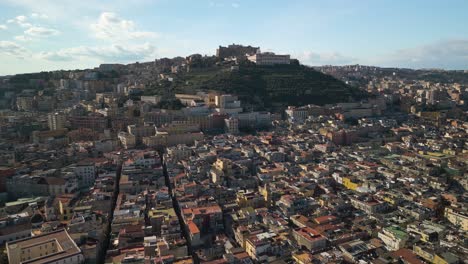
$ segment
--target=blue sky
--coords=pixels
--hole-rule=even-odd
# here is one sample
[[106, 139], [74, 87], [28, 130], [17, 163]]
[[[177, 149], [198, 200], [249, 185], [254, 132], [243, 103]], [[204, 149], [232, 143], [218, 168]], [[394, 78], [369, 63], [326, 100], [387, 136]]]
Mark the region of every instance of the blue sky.
[[184, 56], [195, 53], [214, 54], [217, 46], [234, 43], [260, 46], [262, 50], [290, 54], [306, 65], [330, 65], [357, 64], [420, 68], [468, 69], [468, 0], [298, 0], [74, 0], [0, 0], [0, 75], [45, 70], [88, 68], [104, 63], [127, 63], [137, 61], [148, 61], [163, 57]]

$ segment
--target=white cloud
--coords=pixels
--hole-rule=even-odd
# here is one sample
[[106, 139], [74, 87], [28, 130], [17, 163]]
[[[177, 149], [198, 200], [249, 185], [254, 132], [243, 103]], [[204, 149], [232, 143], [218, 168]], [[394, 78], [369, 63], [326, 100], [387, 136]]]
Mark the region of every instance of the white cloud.
[[43, 14], [47, 14], [50, 20], [55, 20], [70, 19], [70, 11], [72, 10], [74, 18], [83, 15], [92, 14], [106, 10], [124, 11], [133, 8], [152, 5], [155, 0], [111, 0], [113, 1], [105, 0], [60, 0], [61, 1], [53, 0], [0, 0], [0, 3], [14, 7], [18, 7], [22, 10], [27, 10], [32, 13]]
[[303, 64], [310, 65], [342, 65], [346, 64], [355, 63], [357, 59], [343, 55], [337, 52], [324, 52], [320, 53], [320, 52], [305, 51], [294, 56]]
[[0, 41], [0, 53], [2, 53], [10, 56], [14, 56], [20, 58], [24, 58], [28, 52], [25, 48], [13, 42], [9, 41]]
[[369, 60], [369, 64], [376, 64], [386, 66], [404, 67], [413, 68], [433, 68], [456, 69], [468, 69], [468, 39], [450, 39], [448, 40], [444, 40], [415, 47], [397, 50], [391, 53]]
[[30, 27], [33, 25], [26, 21], [28, 20], [26, 16], [22, 15], [20, 15], [12, 19], [7, 20], [7, 23], [13, 23], [25, 28]]
[[49, 17], [45, 14], [41, 13], [32, 13], [31, 16], [33, 18], [37, 18], [46, 19]]
[[74, 61], [84, 59], [96, 59], [103, 62], [131, 62], [148, 59], [154, 59], [156, 50], [154, 46], [148, 43], [141, 45], [120, 45], [116, 44], [109, 46], [88, 47], [84, 46], [62, 49], [55, 52], [43, 52], [38, 55], [39, 58], [51, 61]]
[[120, 18], [117, 14], [109, 12], [103, 12], [96, 23], [91, 24], [91, 28], [96, 38], [101, 39], [113, 41], [124, 40], [128, 40], [146, 38], [155, 38], [158, 36], [157, 33], [148, 31], [140, 31], [136, 30], [135, 23], [131, 20], [127, 20]]
[[23, 42], [29, 41], [33, 40], [33, 39], [24, 35], [18, 35], [14, 37], [15, 40]]
[[239, 8], [240, 6], [240, 4], [236, 2], [234, 2], [230, 4], [228, 2], [218, 1], [213, 1], [209, 2], [209, 4], [210, 7], [220, 8], [229, 7], [229, 6], [233, 8]]
[[36, 26], [33, 26], [28, 29], [24, 31], [25, 34], [30, 36], [37, 37], [45, 37], [54, 36], [60, 34], [60, 32], [59, 31], [54, 29]]
[[0, 24], [0, 30], [6, 30], [7, 28], [7, 26], [3, 24]]
[[[28, 22], [28, 16], [20, 15], [12, 19], [7, 20], [7, 23], [12, 24], [16, 24], [26, 29], [24, 31], [24, 35], [15, 36], [14, 39], [21, 41], [27, 41], [32, 40], [31, 37], [47, 37], [54, 36], [60, 34], [58, 30], [41, 26], [37, 26], [32, 24]], [[45, 14], [33, 13], [31, 15], [32, 18], [42, 18], [44, 19], [48, 17]], [[2, 29], [2, 26], [6, 27], [5, 25], [0, 25], [0, 29]]]

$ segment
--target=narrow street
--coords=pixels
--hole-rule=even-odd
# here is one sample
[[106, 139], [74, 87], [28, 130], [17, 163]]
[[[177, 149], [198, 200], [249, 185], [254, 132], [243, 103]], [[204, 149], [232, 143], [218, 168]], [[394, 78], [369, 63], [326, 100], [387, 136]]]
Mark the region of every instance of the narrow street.
[[173, 194], [172, 190], [172, 186], [168, 173], [166, 163], [163, 157], [163, 153], [159, 152], [161, 158], [161, 162], [163, 167], [163, 174], [165, 178], [165, 182], [167, 187], [168, 187], [169, 194], [171, 198], [173, 203], [173, 207], [177, 215], [179, 221], [182, 234], [186, 240], [187, 242], [187, 246], [188, 254], [192, 256], [194, 263], [198, 264], [199, 262], [197, 255], [193, 252], [192, 247], [190, 241], [190, 237], [186, 228], [182, 217], [182, 213], [177, 201], [176, 197]]
[[111, 233], [111, 226], [113, 221], [114, 211], [116, 206], [116, 202], [120, 191], [119, 184], [122, 171], [122, 161], [120, 158], [117, 164], [116, 175], [114, 186], [114, 191], [112, 196], [110, 212], [109, 212], [107, 221], [104, 232], [104, 239], [100, 245], [97, 255], [96, 261], [100, 264], [104, 264], [106, 257], [106, 253], [110, 245]]

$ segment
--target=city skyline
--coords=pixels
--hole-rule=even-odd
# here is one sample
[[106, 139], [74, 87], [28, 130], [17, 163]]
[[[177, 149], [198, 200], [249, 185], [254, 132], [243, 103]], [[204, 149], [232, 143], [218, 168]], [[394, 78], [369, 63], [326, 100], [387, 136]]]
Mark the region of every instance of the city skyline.
[[468, 29], [462, 26], [467, 24], [468, 18], [463, 14], [468, 7], [468, 3], [463, 1], [413, 1], [409, 3], [402, 1], [329, 1], [322, 3], [315, 1], [260, 1], [250, 2], [241, 0], [221, 1], [162, 1], [139, 0], [130, 4], [126, 1], [61, 1], [59, 5], [57, 1], [5, 0], [0, 3], [0, 58], [3, 62], [0, 66], [0, 75], [64, 69], [93, 68], [101, 63], [127, 63], [149, 61], [163, 57], [186, 56], [195, 53], [213, 55], [217, 46], [235, 43], [262, 47], [264, 51], [290, 54], [308, 66], [360, 64], [390, 67], [419, 68], [468, 69]]

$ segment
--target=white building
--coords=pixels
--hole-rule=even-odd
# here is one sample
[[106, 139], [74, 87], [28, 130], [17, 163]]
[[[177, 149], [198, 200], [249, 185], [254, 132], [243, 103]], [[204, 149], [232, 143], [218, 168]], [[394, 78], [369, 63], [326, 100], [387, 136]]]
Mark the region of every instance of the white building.
[[378, 238], [380, 238], [385, 244], [388, 249], [392, 251], [395, 251], [399, 249], [404, 247], [406, 242], [408, 239], [408, 235], [403, 231], [396, 227], [390, 226], [392, 227], [387, 227], [382, 229], [378, 234]]
[[241, 112], [242, 112], [241, 101], [237, 99], [239, 98], [237, 96], [226, 94], [222, 95], [216, 95], [215, 98], [215, 104], [216, 106], [215, 111], [219, 113], [226, 114], [237, 114]]
[[301, 122], [305, 120], [306, 120], [309, 115], [309, 112], [307, 108], [297, 107], [289, 106], [287, 110], [285, 110], [288, 120], [294, 122]]
[[269, 65], [286, 64], [290, 64], [290, 55], [278, 55], [274, 53], [270, 52], [266, 52], [260, 53], [262, 52], [258, 52], [255, 54], [247, 57], [248, 60], [253, 62], [257, 64], [258, 65]]

